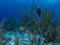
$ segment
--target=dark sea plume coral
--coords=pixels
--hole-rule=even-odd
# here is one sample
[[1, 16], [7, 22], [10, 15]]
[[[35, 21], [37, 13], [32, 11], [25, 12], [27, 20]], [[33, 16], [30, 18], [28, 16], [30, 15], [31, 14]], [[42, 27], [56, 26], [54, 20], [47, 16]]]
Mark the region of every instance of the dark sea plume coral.
[[[40, 19], [39, 19], [40, 21], [38, 21], [33, 17], [33, 19], [32, 20], [27, 22], [27, 23], [25, 22], [25, 27], [27, 30], [25, 30], [25, 32], [29, 32], [30, 34], [33, 34], [35, 38], [36, 37], [38, 41], [37, 41], [38, 42], [37, 45], [40, 45], [41, 44], [40, 42], [41, 42], [41, 35], [44, 35], [47, 31], [50, 31], [48, 29], [50, 24], [51, 24], [51, 21], [53, 18], [54, 17], [54, 12], [49, 11], [48, 9], [47, 14], [46, 11], [42, 10], [42, 12], [40, 12], [41, 11], [40, 9], [37, 9], [37, 13], [40, 16]], [[52, 42], [53, 39], [51, 39], [51, 37], [50, 38], [48, 38], [48, 36], [45, 35], [45, 37], [46, 39], [49, 40], [48, 42]], [[36, 37], [36, 34], [38, 34], [39, 35], [39, 38]], [[50, 35], [50, 33], [47, 33], [48, 35]], [[27, 20], [26, 18], [25, 20]], [[53, 34], [52, 32], [51, 34]], [[49, 39], [51, 39], [50, 41]], [[23, 21], [24, 22], [24, 21]], [[52, 35], [51, 35], [52, 36]], [[48, 39], [47, 38], [48, 38]], [[34, 41], [33, 41], [34, 42]]]
[[[39, 27], [40, 27], [41, 31], [40, 31], [40, 35], [42, 34], [43, 35], [43, 38], [45, 36], [46, 39], [45, 40], [48, 40], [44, 42], [47, 42], [48, 41], [48, 42], [51, 42], [55, 40], [53, 38], [52, 35], [57, 36], [53, 34], [56, 34], [56, 32], [55, 33], [53, 32], [52, 33], [49, 33], [50, 31], [48, 29], [51, 23], [51, 21], [53, 18], [54, 17], [54, 12], [52, 12], [49, 10], [47, 11], [47, 14], [46, 11], [42, 10], [38, 8], [37, 10], [38, 15], [40, 16], [40, 22], [39, 22], [40, 26]], [[46, 32], [48, 36], [45, 35]], [[54, 30], [55, 31], [55, 30]], [[48, 32], [48, 33], [47, 33]], [[50, 35], [51, 34], [51, 35]], [[49, 36], [49, 37], [48, 37]]]
[[[56, 42], [56, 37], [58, 37], [58, 32], [56, 28], [58, 27], [57, 24], [59, 24], [59, 23], [54, 22], [54, 27], [53, 24], [51, 25], [51, 23], [53, 23], [53, 22], [51, 22], [54, 16], [54, 12], [51, 12], [48, 10], [47, 13], [43, 11], [42, 13], [40, 13], [41, 15], [40, 17], [41, 19], [40, 19], [40, 27], [42, 32], [41, 32], [43, 34], [43, 36], [45, 36], [46, 39], [45, 39], [45, 43], [54, 42], [55, 41]], [[41, 10], [40, 10], [41, 11]], [[39, 12], [38, 13], [39, 13]], [[56, 20], [55, 20], [56, 21]], [[56, 23], [56, 24], [55, 23]], [[50, 28], [49, 27], [50, 27]], [[49, 29], [48, 29], [49, 28]], [[46, 34], [46, 35], [45, 35]]]
[[58, 36], [58, 33], [57, 33], [55, 28], [53, 27], [49, 27], [48, 31], [46, 32], [45, 33], [45, 37], [46, 37], [45, 41], [46, 43], [53, 42], [55, 41], [57, 36]]

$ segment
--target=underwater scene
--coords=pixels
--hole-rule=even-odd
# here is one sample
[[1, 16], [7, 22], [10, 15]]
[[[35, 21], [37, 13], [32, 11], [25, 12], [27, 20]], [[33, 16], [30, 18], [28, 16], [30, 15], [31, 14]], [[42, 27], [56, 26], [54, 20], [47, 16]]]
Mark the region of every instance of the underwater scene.
[[60, 45], [60, 0], [0, 0], [0, 45]]

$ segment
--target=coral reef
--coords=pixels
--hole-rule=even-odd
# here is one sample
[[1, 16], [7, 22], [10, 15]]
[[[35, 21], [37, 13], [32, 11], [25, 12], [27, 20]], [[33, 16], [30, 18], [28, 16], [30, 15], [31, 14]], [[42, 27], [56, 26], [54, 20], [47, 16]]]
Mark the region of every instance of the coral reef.
[[[0, 45], [48, 45], [48, 43], [51, 43], [52, 42], [53, 45], [55, 45], [55, 43], [59, 43], [60, 41], [59, 38], [60, 38], [60, 35], [59, 35], [60, 33], [59, 33], [60, 31], [59, 30], [60, 30], [60, 24], [58, 22], [51, 22], [52, 19], [53, 19], [54, 16], [54, 12], [49, 10], [48, 11], [45, 11], [45, 10], [40, 10], [40, 8], [37, 8], [37, 11], [36, 12], [39, 17], [39, 20], [37, 22], [36, 17], [32, 16], [32, 19], [30, 19], [29, 15], [25, 13], [23, 14], [23, 18], [24, 18], [23, 21], [19, 23], [19, 22], [16, 21], [15, 18], [7, 18], [3, 23], [3, 24], [0, 24]], [[58, 39], [59, 41], [57, 42]], [[11, 37], [13, 37], [11, 38]], [[13, 38], [13, 40], [12, 39]], [[13, 42], [11, 43], [11, 42]], [[56, 44], [56, 45], [58, 45]], [[53, 43], [54, 43], [54, 44]]]

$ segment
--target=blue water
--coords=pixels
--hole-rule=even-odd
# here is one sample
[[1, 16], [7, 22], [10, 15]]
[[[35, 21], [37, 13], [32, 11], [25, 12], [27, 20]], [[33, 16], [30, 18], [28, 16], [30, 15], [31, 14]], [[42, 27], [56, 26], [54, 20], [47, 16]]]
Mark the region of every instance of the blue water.
[[21, 20], [22, 18], [22, 14], [25, 12], [29, 13], [30, 11], [30, 7], [31, 9], [32, 3], [36, 4], [34, 6], [34, 8], [38, 8], [36, 7], [38, 6], [47, 10], [47, 9], [54, 10], [55, 14], [55, 19], [56, 17], [59, 21], [60, 17], [59, 19], [60, 15], [60, 1], [58, 0], [0, 0], [0, 21], [3, 19], [9, 17], [10, 16], [14, 17], [12, 16], [17, 16], [15, 17]]

